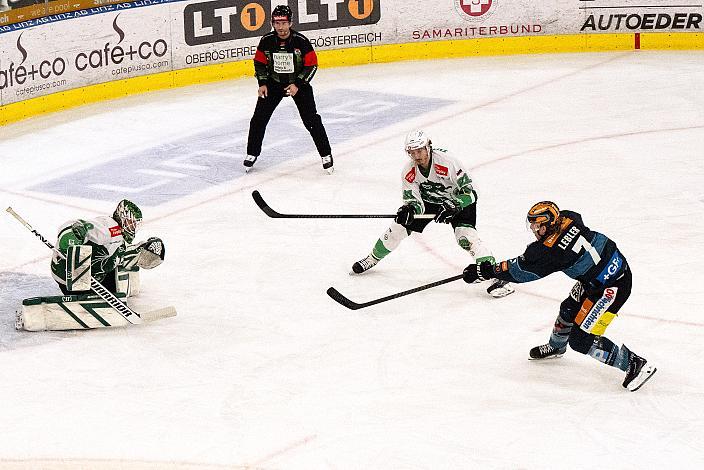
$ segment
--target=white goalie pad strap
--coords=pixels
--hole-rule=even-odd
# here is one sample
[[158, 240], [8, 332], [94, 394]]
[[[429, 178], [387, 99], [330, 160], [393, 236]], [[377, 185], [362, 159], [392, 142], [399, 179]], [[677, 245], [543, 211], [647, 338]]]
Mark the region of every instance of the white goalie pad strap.
[[92, 247], [88, 245], [72, 245], [68, 247], [66, 258], [66, 288], [70, 291], [86, 291], [90, 290]]

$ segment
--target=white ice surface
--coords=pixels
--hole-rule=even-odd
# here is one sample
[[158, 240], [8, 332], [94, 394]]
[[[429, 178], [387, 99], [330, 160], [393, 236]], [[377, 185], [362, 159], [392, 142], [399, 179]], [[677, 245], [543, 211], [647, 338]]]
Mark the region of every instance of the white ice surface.
[[[339, 101], [354, 100], [353, 90], [451, 100], [447, 107], [400, 116], [397, 123], [333, 145], [336, 171], [327, 176], [297, 116], [292, 130], [307, 146], [290, 152], [298, 157], [254, 169], [251, 173], [145, 209], [144, 235], [160, 235], [168, 246], [165, 264], [141, 275], [143, 292], [132, 304], [139, 310], [175, 304], [179, 316], [139, 327], [72, 332], [16, 333], [12, 320], [22, 298], [58, 293], [48, 273], [49, 250], [6, 213], [0, 221], [0, 465], [38, 468], [37, 461], [137, 469], [152, 464], [277, 469], [704, 469], [704, 273], [704, 53], [633, 53], [524, 56], [407, 63], [320, 70], [314, 82], [317, 97], [340, 90]], [[458, 274], [470, 261], [446, 226], [431, 225], [362, 277], [348, 276], [351, 263], [367, 254], [389, 223], [385, 220], [276, 220], [267, 218], [251, 201], [255, 188], [279, 211], [318, 213], [393, 213], [399, 204], [404, 132], [419, 125], [466, 162], [480, 191], [478, 231], [500, 259], [517, 256], [531, 240], [523, 221], [529, 205], [545, 198], [582, 213], [587, 225], [615, 239], [635, 273], [632, 296], [606, 334], [618, 344], [624, 343], [657, 365], [658, 373], [642, 390], [631, 394], [621, 387], [623, 373], [572, 351], [559, 360], [537, 363], [527, 361], [528, 349], [547, 340], [559, 306], [573, 283], [562, 274], [521, 286], [507, 299], [493, 300], [478, 286], [456, 282], [358, 311], [346, 310], [324, 294], [331, 285], [356, 301], [366, 301]], [[111, 212], [115, 202], [62, 196], [26, 189], [40, 182], [91, 167], [122, 154], [186, 138], [251, 116], [257, 87], [252, 79], [154, 93], [85, 107], [0, 128], [0, 203], [13, 207], [50, 240], [63, 220]], [[231, 152], [233, 168], [241, 169], [242, 149]], [[288, 136], [268, 134], [264, 145]]]

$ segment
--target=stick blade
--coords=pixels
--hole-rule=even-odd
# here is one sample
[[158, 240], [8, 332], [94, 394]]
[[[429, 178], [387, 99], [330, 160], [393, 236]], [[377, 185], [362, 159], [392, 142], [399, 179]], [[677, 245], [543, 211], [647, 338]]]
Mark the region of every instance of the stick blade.
[[333, 300], [349, 309], [353, 310], [357, 310], [363, 307], [363, 305], [357, 303], [352, 301], [339, 292], [334, 287], [330, 287], [326, 292]]
[[266, 203], [261, 195], [257, 189], [252, 192], [252, 197], [259, 208], [268, 216], [272, 218], [281, 218], [282, 216], [281, 214], [275, 211]]
[[159, 320], [164, 318], [173, 317], [177, 315], [176, 309], [172, 306], [168, 306], [163, 308], [143, 313], [141, 317], [144, 322], [151, 322]]

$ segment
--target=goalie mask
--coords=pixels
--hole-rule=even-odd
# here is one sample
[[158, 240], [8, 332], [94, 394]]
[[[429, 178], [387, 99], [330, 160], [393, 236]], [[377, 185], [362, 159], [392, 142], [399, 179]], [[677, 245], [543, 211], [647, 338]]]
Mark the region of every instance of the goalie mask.
[[[560, 211], [558, 207], [554, 202], [548, 201], [542, 201], [533, 205], [529, 210], [527, 214], [526, 223], [538, 240], [546, 237], [557, 231], [560, 225], [561, 217]], [[544, 233], [540, 233], [543, 227], [547, 228]]]
[[404, 147], [406, 152], [410, 157], [410, 151], [425, 148], [429, 156], [432, 149], [431, 145], [431, 141], [428, 135], [422, 130], [413, 130], [407, 134]]
[[134, 239], [138, 226], [140, 226], [142, 221], [142, 212], [135, 203], [125, 199], [118, 203], [113, 215], [113, 219], [118, 222], [121, 228], [123, 237], [127, 243], [131, 243]]

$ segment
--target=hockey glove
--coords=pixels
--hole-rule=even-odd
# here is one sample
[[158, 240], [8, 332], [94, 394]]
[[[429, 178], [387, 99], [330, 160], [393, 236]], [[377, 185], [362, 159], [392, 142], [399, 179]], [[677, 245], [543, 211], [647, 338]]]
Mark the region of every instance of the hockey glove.
[[478, 265], [476, 264], [471, 264], [466, 267], [463, 272], [463, 280], [467, 283], [471, 284], [480, 281], [484, 281], [493, 278], [493, 266], [489, 261], [485, 261]]
[[141, 244], [138, 250], [139, 252], [137, 260], [137, 264], [140, 268], [147, 269], [151, 269], [161, 264], [165, 257], [165, 247], [163, 242], [160, 238], [154, 237], [150, 237], [147, 241]]
[[80, 220], [78, 220], [72, 224], [71, 228], [74, 235], [78, 239], [79, 244], [83, 244], [85, 240], [88, 230], [87, 224]]
[[438, 223], [450, 223], [455, 216], [462, 210], [460, 204], [453, 200], [448, 199], [444, 201], [439, 211], [433, 220]]
[[402, 206], [398, 209], [397, 214], [395, 218], [395, 222], [407, 228], [412, 224], [414, 220], [414, 216], [415, 212], [412, 206], [408, 204]]

